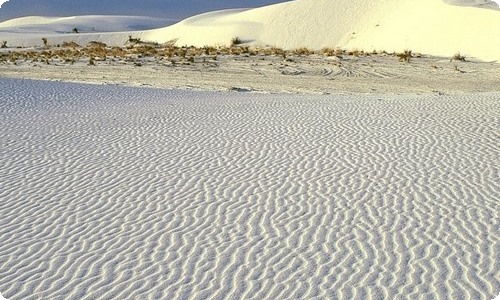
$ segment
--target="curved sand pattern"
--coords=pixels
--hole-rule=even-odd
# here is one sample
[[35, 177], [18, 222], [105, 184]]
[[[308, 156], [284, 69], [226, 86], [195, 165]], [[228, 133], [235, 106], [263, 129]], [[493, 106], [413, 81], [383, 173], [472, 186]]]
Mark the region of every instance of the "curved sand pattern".
[[381, 299], [386, 298], [491, 299], [499, 293], [498, 240], [498, 131], [499, 93], [469, 94], [450, 96], [296, 96], [176, 91], [7, 79], [1, 79], [3, 98], [0, 108], [1, 141], [0, 164], [0, 290], [7, 299], [296, 299]]

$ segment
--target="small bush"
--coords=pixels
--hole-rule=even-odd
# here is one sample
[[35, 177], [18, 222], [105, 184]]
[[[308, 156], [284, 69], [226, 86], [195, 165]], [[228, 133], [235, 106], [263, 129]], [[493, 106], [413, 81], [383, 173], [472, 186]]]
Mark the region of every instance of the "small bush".
[[458, 61], [462, 61], [464, 62], [466, 61], [466, 57], [462, 55], [459, 52], [455, 54], [452, 58], [452, 60]]
[[302, 48], [298, 48], [292, 51], [294, 55], [300, 55], [298, 56], [305, 55], [309, 55], [314, 53], [315, 52], [305, 47], [300, 47]]
[[105, 48], [107, 45], [105, 43], [97, 41], [90, 41], [87, 45], [87, 47], [92, 48]]
[[62, 43], [62, 47], [69, 48], [76, 48], [80, 47], [79, 44], [75, 43], [77, 42], [72, 41], [70, 42], [64, 42]]
[[238, 37], [234, 37], [233, 39], [232, 37], [231, 43], [231, 47], [233, 47], [239, 45], [243, 43], [241, 39]]
[[132, 38], [132, 36], [129, 36], [128, 42], [133, 44], [137, 44], [141, 42], [141, 39], [139, 38]]
[[401, 53], [396, 54], [399, 59], [400, 62], [410, 62], [410, 61], [412, 57], [412, 51], [410, 50], [406, 50], [402, 53]]

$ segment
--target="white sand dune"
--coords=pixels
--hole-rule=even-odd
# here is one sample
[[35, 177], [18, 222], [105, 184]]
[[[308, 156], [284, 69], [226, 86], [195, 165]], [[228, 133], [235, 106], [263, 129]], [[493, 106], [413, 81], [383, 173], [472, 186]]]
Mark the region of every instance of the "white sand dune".
[[197, 92], [7, 79], [0, 79], [2, 94], [0, 105], [0, 290], [7, 299], [398, 299], [493, 299], [500, 290], [498, 278], [499, 206], [498, 130], [499, 92], [448, 96], [311, 96]]
[[[447, 1], [433, 0], [298, 0], [254, 9], [217, 11], [192, 17], [171, 26], [142, 32], [134, 32], [135, 36], [151, 41], [162, 42], [177, 39], [177, 44], [201, 46], [220, 44], [228, 44], [232, 38], [239, 37], [250, 45], [270, 45], [288, 49], [306, 47], [317, 49], [325, 47], [338, 47], [347, 49], [401, 51], [408, 49], [422, 53], [440, 56], [451, 56], [459, 52], [468, 56], [488, 61], [500, 61], [500, 35], [498, 31], [500, 27], [500, 10], [495, 2], [486, 0], [453, 0]], [[129, 32], [104, 35], [56, 35], [48, 37], [57, 44], [64, 40], [76, 40], [79, 44], [97, 39], [109, 44], [122, 45], [126, 42]], [[40, 45], [40, 36], [25, 35], [20, 36], [0, 34], [0, 38], [9, 39], [14, 45]]]
[[[136, 16], [96, 15], [90, 15], [86, 16], [56, 17], [48, 17], [34, 16], [18, 18], [6, 21], [0, 23], [0, 41], [7, 41], [9, 46], [37, 46], [43, 44], [41, 38], [48, 38], [50, 46], [65, 41], [74, 41], [82, 45], [96, 40], [105, 42], [110, 45], [123, 45], [127, 40], [129, 35], [133, 35], [138, 31], [149, 29], [158, 28], [174, 23], [173, 20], [157, 18]], [[77, 28], [80, 33], [76, 34], [72, 32], [73, 28]]]
[[17, 18], [0, 23], [0, 33], [10, 31], [19, 34], [40, 33], [47, 34], [66, 33], [71, 33], [73, 28], [77, 28], [81, 32], [113, 32], [150, 29], [162, 27], [173, 22], [166, 19], [138, 16], [94, 15], [87, 15], [85, 16], [57, 17], [49, 17], [33, 16]]
[[[145, 37], [154, 40], [178, 38], [180, 44], [195, 45], [200, 46], [217, 43], [226, 44], [234, 36], [259, 44], [272, 45], [285, 48], [309, 47], [317, 49], [324, 47], [336, 47], [365, 50], [377, 50], [400, 51], [407, 49], [434, 55], [449, 56], [459, 51], [486, 60], [500, 60], [500, 35], [497, 30], [500, 26], [500, 10], [470, 7], [471, 3], [464, 1], [454, 1], [453, 5], [459, 3], [469, 7], [460, 7], [447, 4], [440, 0], [425, 0], [421, 1], [403, 0], [301, 0], [240, 12], [229, 12], [223, 15], [219, 13], [214, 17], [209, 14], [201, 15], [167, 28], [148, 33]], [[498, 7], [493, 1], [483, 1], [493, 8]]]

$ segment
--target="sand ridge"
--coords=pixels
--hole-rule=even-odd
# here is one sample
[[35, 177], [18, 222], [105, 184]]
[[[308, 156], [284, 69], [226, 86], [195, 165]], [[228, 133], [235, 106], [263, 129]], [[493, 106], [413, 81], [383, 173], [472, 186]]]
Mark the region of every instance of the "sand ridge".
[[233, 298], [278, 299], [301, 298], [380, 299], [422, 296], [437, 299], [490, 299], [498, 294], [498, 202], [495, 195], [499, 189], [497, 125], [500, 93], [407, 96], [272, 95], [183, 91], [9, 79], [0, 79], [3, 95], [0, 110], [1, 136], [0, 169], [0, 291], [9, 299], [207, 299]]

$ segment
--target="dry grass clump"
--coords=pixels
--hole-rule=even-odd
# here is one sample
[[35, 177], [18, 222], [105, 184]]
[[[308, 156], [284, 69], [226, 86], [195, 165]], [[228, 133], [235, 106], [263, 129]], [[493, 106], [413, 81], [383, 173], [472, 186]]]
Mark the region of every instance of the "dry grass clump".
[[239, 37], [235, 37], [231, 39], [230, 47], [232, 47], [242, 44], [243, 42]]
[[218, 51], [216, 47], [210, 46], [205, 46], [204, 45], [203, 50], [204, 55], [210, 56], [217, 55]]
[[106, 47], [106, 44], [99, 42], [92, 41], [94, 42], [90, 42], [84, 49], [81, 50], [85, 53], [85, 56], [92, 56], [100, 60], [105, 60], [108, 54], [108, 51]]
[[141, 39], [139, 38], [133, 38], [130, 34], [128, 38], [128, 43], [129, 43], [133, 45], [133, 44], [137, 44], [141, 42]]
[[64, 48], [73, 48], [73, 49], [81, 47], [80, 46], [80, 45], [73, 41], [68, 42], [64, 41], [66, 42], [63, 42], [61, 46]]
[[139, 44], [134, 47], [133, 47], [131, 52], [134, 54], [137, 54], [141, 56], [153, 56], [157, 54], [158, 52], [156, 48], [152, 46], [144, 44]]
[[406, 50], [402, 53], [397, 53], [396, 55], [399, 59], [400, 62], [410, 62], [410, 61], [412, 57], [412, 51], [410, 50]]
[[278, 56], [282, 56], [287, 54], [285, 50], [284, 49], [273, 46], [271, 47], [266, 47], [256, 48], [256, 50], [255, 51], [257, 55], [272, 56], [270, 55]]
[[314, 54], [314, 51], [309, 49], [306, 47], [302, 47], [292, 50], [292, 54], [300, 56], [304, 56]]
[[455, 54], [450, 61], [460, 61], [464, 62], [466, 61], [466, 57], [459, 52]]
[[353, 49], [351, 50], [345, 51], [344, 53], [350, 56], [360, 57], [365, 56], [367, 56], [371, 54], [362, 50], [357, 49]]
[[325, 56], [335, 56], [344, 54], [344, 51], [342, 49], [336, 48], [324, 48], [319, 52]]
[[124, 58], [127, 56], [128, 52], [123, 49], [124, 48], [114, 46], [116, 47], [112, 47], [108, 52], [109, 55], [115, 58]]
[[105, 48], [108, 46], [104, 43], [99, 41], [90, 41], [87, 45], [88, 48]]

